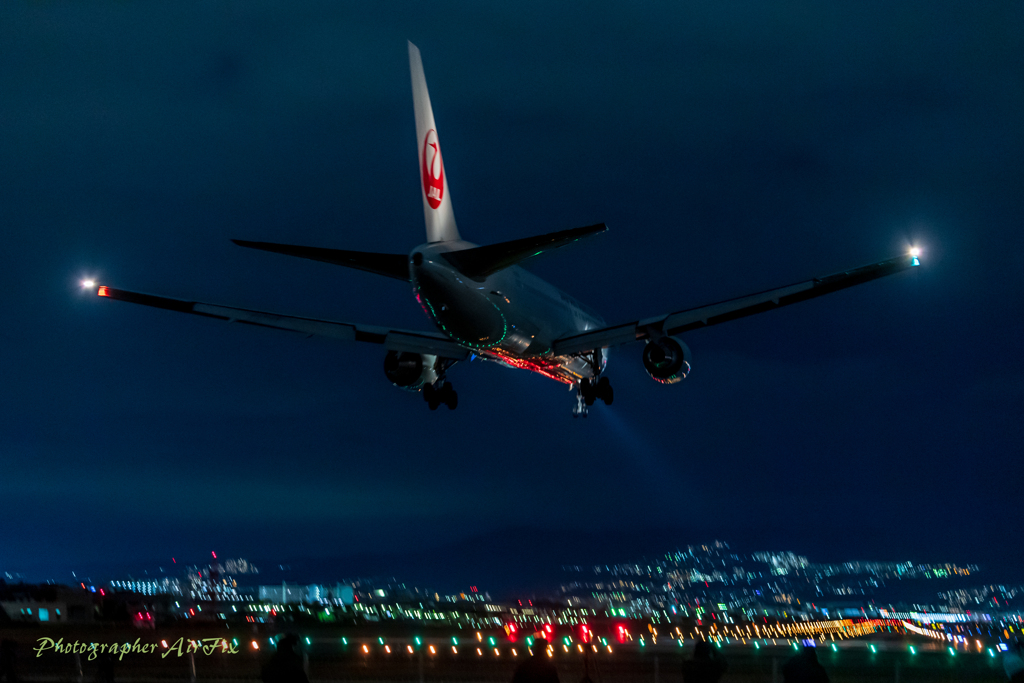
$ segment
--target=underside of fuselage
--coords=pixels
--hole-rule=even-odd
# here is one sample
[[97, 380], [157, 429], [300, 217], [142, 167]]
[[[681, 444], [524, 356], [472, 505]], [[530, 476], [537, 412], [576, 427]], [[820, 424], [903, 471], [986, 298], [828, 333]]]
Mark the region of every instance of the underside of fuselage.
[[469, 277], [453, 266], [451, 255], [476, 246], [462, 241], [424, 244], [413, 250], [409, 259], [410, 278], [416, 298], [427, 315], [441, 332], [477, 356], [513, 367], [528, 370], [567, 384], [577, 384], [583, 380], [597, 377], [604, 368], [606, 356], [600, 351], [570, 355], [557, 355], [551, 350], [554, 340], [603, 327], [604, 321], [573, 298], [520, 267], [512, 266], [485, 276]]

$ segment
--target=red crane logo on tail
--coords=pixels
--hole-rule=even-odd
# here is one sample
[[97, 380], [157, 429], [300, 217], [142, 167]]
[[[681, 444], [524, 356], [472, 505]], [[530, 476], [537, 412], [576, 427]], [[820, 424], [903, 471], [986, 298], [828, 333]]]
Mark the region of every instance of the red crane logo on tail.
[[444, 187], [444, 170], [437, 135], [435, 129], [430, 129], [425, 136], [423, 146], [421, 173], [424, 191], [429, 206], [433, 209], [437, 209], [442, 202]]

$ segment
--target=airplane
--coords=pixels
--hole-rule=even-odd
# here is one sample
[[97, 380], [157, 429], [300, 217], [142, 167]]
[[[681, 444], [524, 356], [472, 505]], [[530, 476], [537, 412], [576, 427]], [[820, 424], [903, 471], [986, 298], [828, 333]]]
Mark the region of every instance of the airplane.
[[597, 399], [610, 406], [615, 394], [606, 373], [609, 348], [633, 342], [643, 342], [642, 363], [650, 377], [661, 384], [677, 384], [691, 372], [691, 351], [679, 334], [786, 306], [919, 266], [919, 250], [861, 267], [699, 307], [609, 325], [589, 307], [519, 266], [530, 258], [605, 231], [604, 223], [483, 246], [463, 240], [456, 226], [448, 184], [419, 49], [408, 42], [422, 196], [427, 241], [405, 254], [377, 253], [232, 239], [239, 246], [354, 268], [409, 283], [414, 296], [437, 330], [416, 331], [293, 316], [169, 298], [84, 282], [101, 297], [217, 319], [320, 336], [338, 340], [373, 343], [384, 347], [384, 374], [397, 387], [422, 394], [431, 411], [443, 404], [454, 411], [459, 396], [447, 378], [451, 367], [462, 360], [478, 358], [537, 373], [575, 389], [573, 416], [585, 416]]

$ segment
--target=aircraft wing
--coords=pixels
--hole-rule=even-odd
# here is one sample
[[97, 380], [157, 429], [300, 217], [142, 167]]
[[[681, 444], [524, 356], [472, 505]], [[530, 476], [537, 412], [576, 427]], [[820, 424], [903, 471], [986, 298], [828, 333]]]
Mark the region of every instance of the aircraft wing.
[[920, 260], [914, 255], [907, 255], [830, 275], [709, 305], [604, 328], [556, 340], [553, 344], [553, 351], [559, 355], [573, 354], [649, 338], [655, 334], [673, 335], [763, 312], [816, 297], [899, 272], [918, 265]]
[[440, 333], [398, 330], [382, 327], [291, 316], [175, 299], [129, 291], [101, 285], [97, 290], [98, 296], [174, 311], [193, 314], [227, 321], [298, 332], [310, 336], [320, 336], [345, 341], [356, 341], [380, 344], [389, 350], [438, 355], [453, 360], [461, 360], [468, 357], [467, 351]]

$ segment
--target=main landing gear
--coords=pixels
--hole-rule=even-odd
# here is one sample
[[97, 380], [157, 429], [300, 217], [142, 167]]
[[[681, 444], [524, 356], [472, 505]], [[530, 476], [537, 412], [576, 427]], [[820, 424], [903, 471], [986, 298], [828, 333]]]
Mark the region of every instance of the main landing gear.
[[450, 410], [456, 409], [458, 402], [458, 395], [450, 382], [443, 381], [432, 384], [426, 384], [423, 388], [423, 397], [432, 411], [435, 410], [442, 404], [446, 405]]
[[587, 417], [589, 408], [597, 399], [601, 400], [607, 405], [611, 405], [614, 398], [614, 391], [607, 377], [602, 377], [598, 380], [586, 379], [582, 380], [577, 386], [577, 404], [573, 409], [573, 417]]

